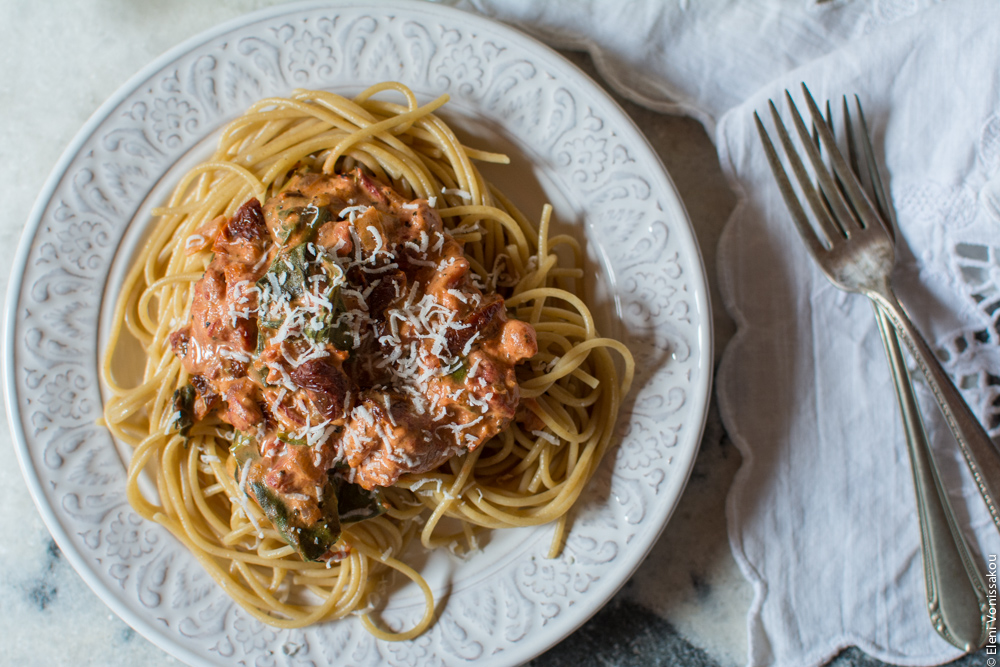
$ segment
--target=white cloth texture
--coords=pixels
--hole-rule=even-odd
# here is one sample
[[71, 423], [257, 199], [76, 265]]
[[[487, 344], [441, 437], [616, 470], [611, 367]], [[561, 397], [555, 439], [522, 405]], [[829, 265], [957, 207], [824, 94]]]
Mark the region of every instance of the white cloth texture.
[[[790, 123], [782, 92], [788, 88], [805, 112], [799, 81], [805, 81], [818, 101], [859, 95], [885, 167], [900, 229], [894, 282], [898, 295], [995, 440], [1000, 432], [1000, 53], [1000, 5], [982, 0], [949, 2], [725, 0], [536, 3], [529, 0], [481, 0], [459, 4], [513, 24], [558, 47], [587, 49], [611, 84], [630, 99], [658, 110], [693, 115], [713, 133], [721, 162], [740, 201], [720, 240], [717, 269], [724, 302], [739, 329], [724, 355], [716, 385], [724, 422], [744, 459], [726, 504], [732, 551], [756, 594], [748, 619], [749, 665], [810, 666], [823, 664], [851, 644], [884, 661], [908, 665], [941, 664], [961, 654], [933, 631], [927, 612], [912, 476], [894, 392], [871, 308], [865, 297], [843, 293], [826, 280], [805, 251], [769, 170], [753, 122], [754, 110], [767, 119], [767, 100], [772, 98]], [[936, 458], [960, 521], [979, 562], [1000, 551], [1000, 538], [925, 385], [915, 376]]]

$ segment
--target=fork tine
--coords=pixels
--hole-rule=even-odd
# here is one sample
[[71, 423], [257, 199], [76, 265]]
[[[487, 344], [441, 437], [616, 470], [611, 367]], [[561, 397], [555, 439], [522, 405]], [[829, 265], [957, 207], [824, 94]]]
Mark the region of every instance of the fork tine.
[[[814, 169], [819, 185], [833, 209], [833, 217], [849, 238], [852, 231], [851, 220], [857, 228], [864, 226], [849, 209], [847, 200], [838, 189], [830, 170], [823, 161], [816, 147], [812, 145], [803, 120], [789, 92], [785, 90], [786, 99], [791, 111], [792, 119], [808, 157]], [[826, 124], [817, 108], [812, 118], [813, 124], [820, 136], [823, 145], [832, 160], [839, 156], [839, 152]]]
[[[759, 116], [755, 111], [754, 116], [757, 129], [770, 167], [794, 222], [804, 242], [811, 253], [816, 257], [825, 250], [819, 238], [809, 223], [806, 214], [797, 197], [768, 134], [767, 133]], [[830, 242], [828, 237], [826, 242]]]
[[846, 130], [848, 154], [848, 160], [852, 171], [856, 176], [860, 183], [861, 177], [861, 172], [858, 159], [856, 140], [847, 100], [845, 95], [842, 99], [842, 110]]
[[[824, 206], [817, 190], [812, 184], [810, 179], [773, 102], [769, 100], [769, 106], [772, 119], [793, 172], [817, 220], [820, 231], [824, 237], [828, 247], [833, 247], [835, 238], [840, 238], [844, 236]], [[794, 196], [794, 190], [790, 190], [790, 194]]]
[[[852, 173], [860, 185], [862, 179], [857, 159], [857, 154], [853, 130], [849, 112], [847, 110], [845, 96], [844, 101], [844, 122], [847, 147]], [[848, 197], [845, 184], [839, 175], [834, 171], [833, 176], [840, 194], [856, 220], [862, 219]], [[836, 133], [831, 110], [831, 103], [827, 99], [825, 117], [827, 125], [832, 136], [836, 139]]]
[[879, 174], [870, 137], [870, 132], [868, 128], [858, 96], [855, 94], [855, 101], [862, 129], [862, 144], [869, 173], [870, 180], [881, 216], [891, 237], [895, 239], [896, 220], [894, 210], [890, 203]]
[[[817, 149], [821, 152], [822, 150], [817, 128], [815, 123], [812, 123], [812, 132], [811, 134], [813, 142]], [[827, 123], [830, 124], [829, 117]], [[827, 111], [829, 116], [829, 107]], [[832, 124], [831, 127], [832, 130]]]
[[[821, 141], [829, 154], [834, 171], [840, 176], [845, 186], [849, 201], [860, 217], [857, 221], [860, 225], [866, 228], [872, 228], [880, 224], [878, 216], [873, 207], [862, 190], [857, 178], [851, 173], [841, 153], [837, 148], [833, 137], [825, 124], [818, 122], [818, 128]], [[807, 87], [803, 82], [802, 87], [810, 113], [813, 119], [822, 118], [817, 106]], [[793, 107], [793, 118], [798, 120], [797, 125], [802, 123], [789, 94], [788, 98]], [[814, 162], [814, 166], [820, 172], [820, 166]], [[823, 170], [827, 179], [831, 180], [828, 173]], [[818, 174], [822, 182], [824, 175]]]
[[[827, 212], [833, 221], [836, 223], [836, 220], [831, 203], [821, 188], [818, 188], [821, 200]], [[821, 152], [821, 146], [817, 128], [816, 127], [815, 123], [812, 124], [812, 140], [817, 149]], [[839, 225], [837, 225], [840, 234], [846, 237], [847, 235]]]
[[[841, 233], [845, 236], [849, 236], [848, 231], [838, 219], [834, 213], [833, 206], [825, 192], [820, 188], [822, 197], [825, 204], [833, 219], [841, 229]], [[833, 177], [839, 193], [857, 220], [856, 213], [851, 206], [846, 194], [844, 185], [839, 176], [834, 172]], [[836, 132], [833, 120], [831, 105], [828, 99], [826, 104], [825, 121], [832, 135], [836, 138]], [[819, 138], [818, 130], [814, 121], [813, 126], [813, 140], [822, 157], [822, 150]], [[850, 136], [850, 127], [848, 126], [848, 136]], [[856, 176], [860, 172], [854, 171]]]

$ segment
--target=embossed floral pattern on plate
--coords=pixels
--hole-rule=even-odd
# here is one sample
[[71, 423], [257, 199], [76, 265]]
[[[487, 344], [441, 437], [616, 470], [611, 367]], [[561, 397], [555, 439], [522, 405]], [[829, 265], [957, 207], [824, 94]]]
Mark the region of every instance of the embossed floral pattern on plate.
[[[397, 665], [518, 664], [541, 652], [580, 625], [623, 584], [655, 540], [680, 496], [700, 439], [710, 386], [711, 362], [709, 312], [703, 267], [686, 215], [662, 166], [628, 118], [585, 76], [548, 49], [503, 26], [447, 8], [386, 1], [373, 6], [301, 4], [251, 15], [192, 40], [145, 69], [108, 101], [81, 132], [50, 179], [32, 215], [16, 261], [5, 334], [6, 383], [18, 453], [28, 484], [51, 531], [80, 574], [119, 615], [164, 649], [193, 664], [294, 665]], [[291, 631], [266, 627], [235, 606], [166, 530], [137, 518], [124, 496], [125, 467], [108, 433], [95, 423], [101, 412], [98, 338], [101, 315], [115, 296], [108, 292], [113, 261], [138, 211], [175, 165], [250, 103], [300, 87], [330, 88], [349, 94], [387, 78], [404, 82], [426, 99], [449, 92], [455, 113], [488, 125], [530, 157], [540, 183], [568, 203], [555, 207], [558, 218], [578, 227], [601, 274], [603, 300], [619, 315], [618, 330], [635, 354], [640, 373], [618, 427], [623, 441], [608, 457], [579, 508], [562, 557], [550, 561], [543, 557], [552, 529], [510, 531], [464, 562], [440, 555], [449, 569], [450, 592], [431, 631], [416, 640], [393, 645], [375, 641], [355, 619]], [[404, 625], [420, 615], [420, 604], [405, 601], [384, 611], [385, 623]]]

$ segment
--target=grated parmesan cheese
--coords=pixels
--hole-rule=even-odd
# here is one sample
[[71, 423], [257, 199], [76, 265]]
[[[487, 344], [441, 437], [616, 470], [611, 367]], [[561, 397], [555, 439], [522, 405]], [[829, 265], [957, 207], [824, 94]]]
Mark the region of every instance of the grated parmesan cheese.
[[539, 438], [546, 440], [552, 444], [557, 445], [561, 444], [561, 441], [557, 437], [550, 433], [541, 430], [531, 431], [531, 434]]
[[188, 252], [192, 251], [195, 247], [200, 246], [204, 246], [206, 240], [204, 236], [200, 234], [192, 234], [187, 237], [185, 244], [185, 248]]

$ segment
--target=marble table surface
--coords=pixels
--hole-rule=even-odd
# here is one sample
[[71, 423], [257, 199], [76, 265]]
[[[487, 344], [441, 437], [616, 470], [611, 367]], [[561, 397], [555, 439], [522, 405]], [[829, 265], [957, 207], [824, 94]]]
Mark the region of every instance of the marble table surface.
[[[43, 3], [24, 0], [0, 2], [0, 25], [9, 26], [0, 49], [0, 196], [0, 246], [12, 257], [34, 199], [63, 150], [93, 111], [135, 72], [166, 50], [201, 31], [247, 12], [279, 3], [275, 0], [177, 0], [149, 3], [114, 0], [57, 0]], [[643, 565], [613, 601], [583, 628], [530, 664], [552, 666], [693, 664], [728, 666], [746, 663], [746, 617], [753, 593], [734, 562], [727, 539], [723, 504], [741, 457], [726, 437], [714, 403], [690, 483], [669, 525]], [[20, 475], [5, 414], [0, 419], [0, 457], [10, 463], [0, 468], [0, 532], [18, 537], [16, 542], [0, 541], [0, 606], [6, 621], [0, 625], [1, 664], [18, 665], [164, 665], [178, 662], [128, 627], [107, 608], [67, 563], [43, 524]], [[715, 350], [718, 358], [734, 330], [718, 299], [714, 267], [716, 241], [735, 203], [720, 170], [714, 148], [701, 126], [693, 120], [661, 115], [618, 99], [648, 138], [671, 174], [693, 222], [709, 270], [715, 321]], [[846, 665], [878, 665], [857, 650], [847, 650], [834, 662]], [[567, 57], [601, 82], [588, 56], [566, 52]], [[0, 294], [5, 296], [10, 275], [0, 271]], [[986, 664], [972, 655], [968, 664]]]

